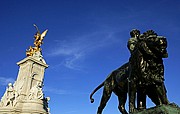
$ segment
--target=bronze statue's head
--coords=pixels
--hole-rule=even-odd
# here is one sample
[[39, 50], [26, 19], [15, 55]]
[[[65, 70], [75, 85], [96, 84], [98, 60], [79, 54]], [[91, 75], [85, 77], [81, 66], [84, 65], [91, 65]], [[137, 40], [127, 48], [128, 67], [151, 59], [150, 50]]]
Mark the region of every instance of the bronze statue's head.
[[139, 37], [140, 33], [141, 32], [137, 29], [133, 29], [130, 33], [131, 38], [132, 37], [137, 37], [135, 38]]

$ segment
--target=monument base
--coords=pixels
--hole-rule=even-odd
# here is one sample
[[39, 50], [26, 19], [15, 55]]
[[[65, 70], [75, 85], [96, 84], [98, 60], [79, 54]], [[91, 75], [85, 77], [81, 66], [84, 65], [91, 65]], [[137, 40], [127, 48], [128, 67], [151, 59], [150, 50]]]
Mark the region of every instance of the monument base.
[[45, 109], [48, 109], [47, 106], [46, 107], [41, 99], [41, 101], [39, 100], [28, 100], [30, 101], [26, 100], [28, 101], [22, 101], [17, 103], [16, 107], [9, 106], [7, 107], [0, 107], [0, 114], [50, 114], [48, 110]]
[[144, 110], [138, 112], [132, 113], [130, 114], [180, 114], [180, 106], [179, 108], [176, 104], [172, 103], [173, 104], [166, 105], [162, 105], [154, 107], [148, 109], [144, 109]]

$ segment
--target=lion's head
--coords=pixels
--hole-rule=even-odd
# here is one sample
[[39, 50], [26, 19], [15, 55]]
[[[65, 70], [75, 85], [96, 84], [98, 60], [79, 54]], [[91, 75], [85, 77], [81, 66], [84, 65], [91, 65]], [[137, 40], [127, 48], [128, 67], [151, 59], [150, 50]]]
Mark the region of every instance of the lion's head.
[[151, 35], [147, 37], [147, 41], [146, 42], [150, 50], [158, 57], [163, 58], [167, 58], [168, 57], [167, 48], [167, 42], [166, 38], [162, 36]]
[[158, 36], [157, 33], [156, 34], [153, 30], [149, 30], [140, 35], [140, 40], [144, 40], [144, 38], [148, 47], [153, 53], [156, 57], [161, 58], [166, 58], [168, 57], [167, 48], [167, 42], [166, 38], [162, 36]]

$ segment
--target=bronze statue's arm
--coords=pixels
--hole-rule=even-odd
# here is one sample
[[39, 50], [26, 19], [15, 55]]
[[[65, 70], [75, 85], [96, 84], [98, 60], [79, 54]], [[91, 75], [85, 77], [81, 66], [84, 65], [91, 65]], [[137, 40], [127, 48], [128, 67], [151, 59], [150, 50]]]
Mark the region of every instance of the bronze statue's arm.
[[140, 42], [139, 46], [139, 50], [143, 52], [143, 53], [147, 53], [146, 54], [154, 57], [157, 58], [155, 55], [156, 54], [152, 54], [154, 53], [152, 52], [144, 41], [140, 41], [139, 44]]

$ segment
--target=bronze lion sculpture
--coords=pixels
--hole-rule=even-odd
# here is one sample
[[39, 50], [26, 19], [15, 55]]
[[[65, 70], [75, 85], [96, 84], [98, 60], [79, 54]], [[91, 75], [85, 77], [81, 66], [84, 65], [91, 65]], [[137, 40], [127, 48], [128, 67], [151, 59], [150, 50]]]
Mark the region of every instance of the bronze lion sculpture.
[[[145, 37], [139, 41], [138, 42], [137, 47], [135, 51], [130, 58], [128, 63], [126, 63], [119, 68], [110, 73], [103, 83], [100, 84], [90, 95], [91, 103], [95, 102], [94, 101], [92, 97], [94, 93], [102, 87], [104, 86], [103, 93], [100, 104], [98, 108], [97, 114], [102, 114], [102, 112], [111, 96], [112, 92], [113, 92], [118, 96], [119, 104], [118, 108], [121, 113], [124, 114], [128, 114], [128, 113], [125, 108], [125, 104], [127, 99], [127, 94], [129, 91], [129, 111], [130, 113], [135, 111], [136, 110], [135, 106], [136, 92], [137, 94], [137, 109], [144, 108], [146, 108], [146, 95], [157, 105], [165, 104], [169, 104], [166, 95], [166, 90], [164, 84], [164, 67], [162, 58], [168, 57], [167, 56], [167, 43], [166, 38], [158, 36], [155, 34], [144, 33], [141, 37]], [[143, 49], [145, 45], [147, 49]]]

